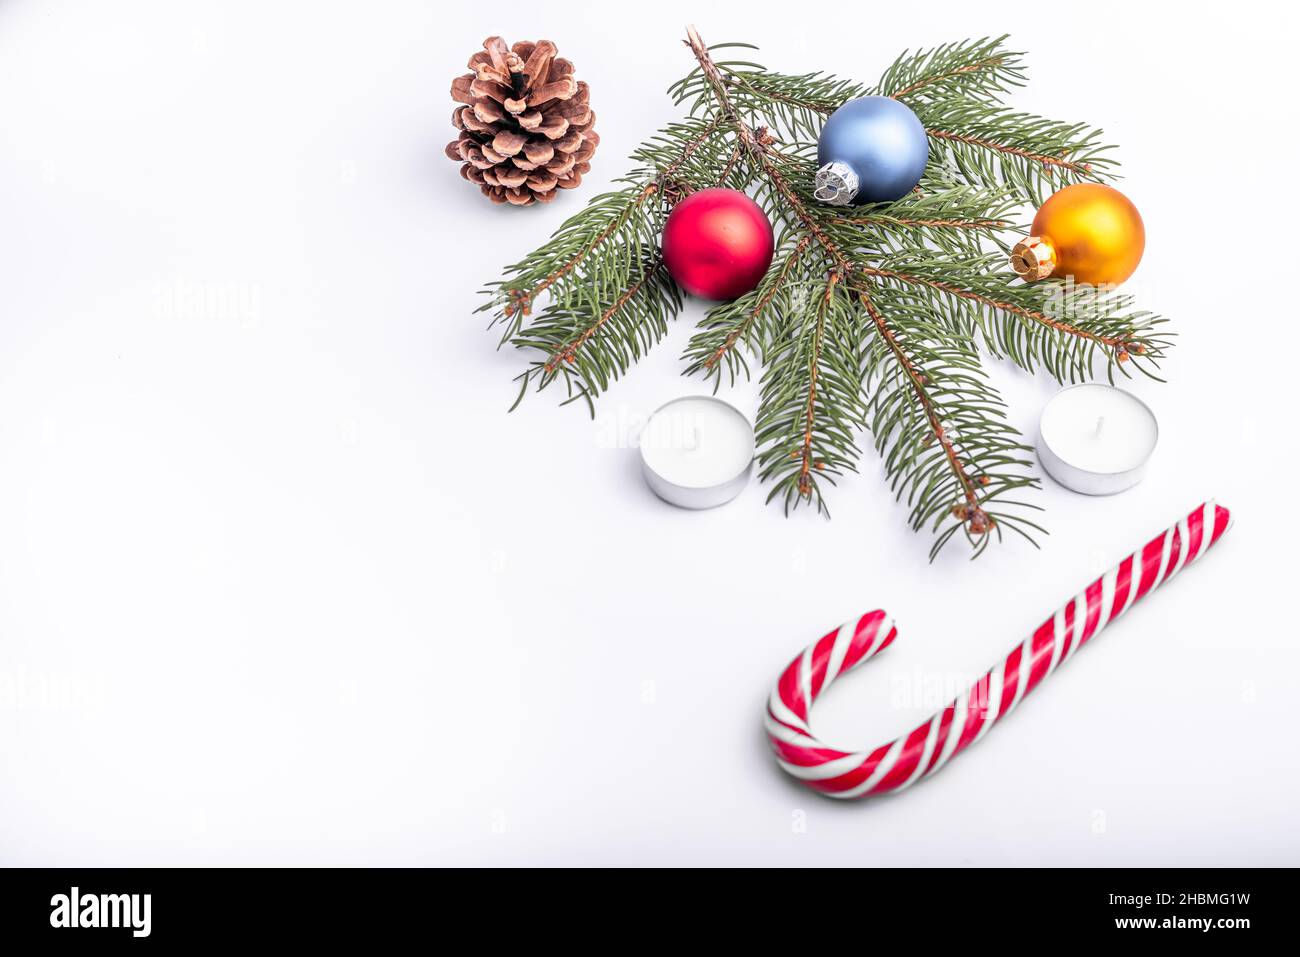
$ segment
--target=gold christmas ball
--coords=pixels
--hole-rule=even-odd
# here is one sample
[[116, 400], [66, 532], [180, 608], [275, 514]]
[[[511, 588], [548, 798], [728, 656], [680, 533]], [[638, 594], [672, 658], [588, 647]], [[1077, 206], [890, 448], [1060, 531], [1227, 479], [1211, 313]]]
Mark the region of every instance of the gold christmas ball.
[[1032, 224], [1032, 235], [1015, 246], [1011, 258], [1012, 266], [1021, 277], [1030, 281], [1054, 276], [1059, 278], [1072, 277], [1075, 282], [1096, 285], [1117, 285], [1128, 279], [1137, 268], [1144, 250], [1145, 232], [1142, 220], [1135, 206], [1118, 190], [1102, 184], [1082, 183], [1065, 187], [1052, 195], [1040, 208]]

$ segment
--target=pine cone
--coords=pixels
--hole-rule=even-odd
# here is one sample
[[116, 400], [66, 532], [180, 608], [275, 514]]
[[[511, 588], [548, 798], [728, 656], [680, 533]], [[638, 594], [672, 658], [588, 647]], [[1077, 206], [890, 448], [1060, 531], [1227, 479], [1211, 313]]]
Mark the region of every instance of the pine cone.
[[572, 63], [556, 56], [557, 48], [551, 41], [519, 42], [509, 49], [500, 37], [485, 39], [483, 51], [474, 53], [467, 65], [472, 72], [455, 79], [450, 90], [454, 100], [467, 105], [456, 107], [451, 121], [462, 132], [445, 150], [449, 158], [462, 162], [461, 175], [478, 186], [491, 201], [521, 206], [554, 200], [558, 190], [578, 187], [600, 138], [592, 128], [596, 115], [590, 110], [588, 84], [574, 79]]

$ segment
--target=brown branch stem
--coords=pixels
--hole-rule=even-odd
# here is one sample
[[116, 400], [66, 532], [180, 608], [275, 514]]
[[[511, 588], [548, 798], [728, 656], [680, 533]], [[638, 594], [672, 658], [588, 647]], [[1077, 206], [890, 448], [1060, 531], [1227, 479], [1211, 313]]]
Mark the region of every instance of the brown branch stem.
[[1114, 349], [1126, 350], [1130, 344], [1124, 338], [1099, 335], [1055, 319], [1041, 312], [996, 299], [941, 281], [894, 270], [863, 266], [856, 269], [865, 275], [901, 281], [931, 287], [952, 296], [979, 302], [990, 307], [1026, 318], [1068, 335], [1090, 340]]
[[908, 87], [890, 94], [891, 98], [898, 98], [908, 95], [935, 83], [962, 75], [1001, 65], [1006, 59], [1006, 54], [999, 54], [958, 68], [954, 70], [923, 79]]
[[1059, 157], [1034, 152], [983, 138], [928, 127], [926, 131], [930, 137], [958, 142], [1006, 154], [1013, 155], [1048, 166], [1057, 167], [1080, 173], [1089, 173], [1092, 167], [1086, 163], [1076, 163]]
[[725, 81], [694, 26], [688, 28], [688, 43], [718, 98], [722, 115], [731, 121], [740, 140], [754, 156], [763, 172], [778, 190], [805, 227], [835, 261], [838, 268], [846, 274], [851, 270], [850, 260], [825, 233], [808, 211], [806, 206], [783, 174], [772, 161], [768, 148], [758, 133], [739, 117], [732, 106]]
[[742, 147], [738, 142], [730, 156], [723, 170], [718, 179], [719, 184], [724, 183], [731, 174], [742, 153]]
[[805, 429], [799, 454], [801, 462], [798, 486], [799, 493], [808, 499], [811, 495], [812, 487], [811, 471], [814, 466], [813, 455], [813, 432], [821, 350], [823, 345], [826, 312], [840, 277], [839, 272], [833, 272], [828, 281], [817, 315], [816, 329], [814, 334], [812, 355], [810, 359], [810, 374], [805, 416]]
[[858, 218], [841, 217], [834, 220], [837, 224], [846, 225], [881, 223], [905, 226], [938, 228], [945, 229], [1009, 229], [1013, 224], [1008, 221], [993, 219], [936, 219], [912, 218], [889, 215], [872, 214]]
[[744, 320], [734, 326], [724, 341], [705, 362], [705, 369], [711, 369], [734, 347], [767, 307], [796, 263], [812, 240], [811, 235], [805, 235], [787, 258], [770, 287], [758, 300], [755, 306]]
[[563, 363], [571, 363], [578, 352], [603, 326], [615, 314], [656, 274], [663, 264], [662, 258], [657, 257], [637, 281], [627, 288], [609, 308], [604, 311], [598, 319], [577, 337], [571, 340], [553, 354], [543, 366], [546, 373], [552, 372]]
[[733, 75], [725, 78], [723, 82], [729, 86], [742, 86], [759, 96], [800, 108], [826, 114], [832, 113], [839, 106], [827, 103], [821, 103], [796, 97], [771, 90], [759, 89], [743, 77]]
[[991, 524], [991, 520], [981, 506], [974, 484], [966, 470], [926, 388], [928, 380], [907, 355], [896, 336], [865, 290], [858, 290], [859, 298], [882, 338], [904, 371], [914, 394], [925, 415], [931, 431], [942, 447], [950, 469], [959, 483], [966, 501], [963, 516], [969, 530], [975, 534], [986, 534]]

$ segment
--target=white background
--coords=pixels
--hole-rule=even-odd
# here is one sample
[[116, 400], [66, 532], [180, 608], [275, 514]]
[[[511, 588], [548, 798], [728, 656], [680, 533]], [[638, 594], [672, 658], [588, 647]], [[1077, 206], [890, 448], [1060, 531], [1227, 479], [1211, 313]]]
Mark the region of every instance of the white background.
[[[511, 0], [483, 3], [0, 2], [0, 862], [12, 864], [461, 863], [1300, 864], [1297, 638], [1293, 617], [1296, 466], [1287, 371], [1295, 356], [1293, 11], [1282, 5], [1037, 4], [870, 4], [833, 29], [825, 10], [764, 2], [618, 4]], [[521, 357], [494, 351], [475, 293], [627, 167], [626, 154], [675, 112], [663, 90], [692, 66], [680, 39], [689, 21], [710, 41], [750, 40], [770, 68], [875, 78], [902, 49], [1010, 31], [1032, 77], [1016, 107], [1104, 126], [1148, 229], [1146, 257], [1131, 286], [1181, 334], [1163, 385], [1136, 384], [1162, 421], [1162, 441], [1146, 482], [1118, 498], [1084, 499], [1049, 483], [1039, 497], [1052, 532], [1041, 553], [1012, 542], [973, 564], [955, 547], [933, 565], [885, 488], [875, 455], [831, 496], [834, 518], [782, 517], [758, 485], [713, 513], [680, 512], [655, 500], [638, 477], [635, 452], [609, 441], [669, 397], [706, 388], [677, 374], [696, 303], [657, 351], [609, 394], [596, 421], [543, 393], [506, 415]], [[899, 619], [899, 643], [817, 707], [822, 736], [854, 747], [883, 742], [929, 715], [945, 695], [996, 660], [1080, 585], [1209, 496], [1233, 508], [1237, 526], [1213, 553], [1090, 646], [989, 737], [935, 778], [897, 797], [842, 805], [797, 789], [776, 768], [759, 729], [764, 697], [779, 670], [808, 640], [878, 605]], [[587, 183], [555, 204], [520, 210], [491, 207], [447, 161], [451, 78], [489, 34], [554, 39], [591, 85], [602, 143]], [[1016, 425], [1030, 431], [1053, 383], [999, 370]], [[725, 393], [752, 415], [755, 390]]]

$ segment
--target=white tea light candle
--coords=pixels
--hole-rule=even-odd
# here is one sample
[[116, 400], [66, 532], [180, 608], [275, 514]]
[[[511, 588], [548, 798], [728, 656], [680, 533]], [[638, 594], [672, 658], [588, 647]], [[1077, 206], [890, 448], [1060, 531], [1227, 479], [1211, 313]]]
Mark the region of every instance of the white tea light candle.
[[1136, 396], [1112, 386], [1096, 383], [1069, 386], [1056, 394], [1045, 406], [1040, 420], [1038, 456], [1045, 469], [1057, 482], [1075, 491], [1092, 495], [1114, 494], [1132, 487], [1141, 480], [1158, 438], [1158, 424], [1152, 411]]
[[744, 415], [725, 401], [708, 396], [690, 396], [671, 401], [656, 411], [648, 421], [640, 439], [642, 470], [648, 484], [659, 497], [672, 504], [688, 509], [704, 509], [723, 504], [736, 496], [749, 480], [755, 449], [754, 430]]

